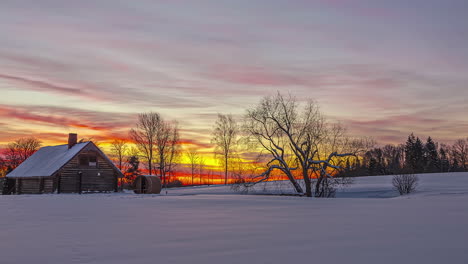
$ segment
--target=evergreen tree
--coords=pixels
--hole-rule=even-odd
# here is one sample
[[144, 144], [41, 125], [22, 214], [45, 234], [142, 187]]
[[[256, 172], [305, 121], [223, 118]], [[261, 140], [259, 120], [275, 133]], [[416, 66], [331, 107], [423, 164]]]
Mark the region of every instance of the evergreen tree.
[[411, 172], [416, 173], [420, 173], [424, 171], [424, 146], [422, 142], [419, 138], [415, 137], [413, 133], [408, 137], [408, 139], [405, 146], [405, 167]]
[[441, 147], [439, 153], [440, 151], [440, 171], [443, 172], [449, 172], [450, 170], [450, 162], [448, 158], [447, 153], [445, 149], [446, 148]]
[[426, 163], [426, 160], [424, 156], [424, 145], [422, 141], [417, 136], [416, 141], [414, 147], [414, 151], [415, 165], [414, 163], [415, 172], [419, 173], [424, 172], [424, 168]]
[[140, 163], [139, 158], [138, 156], [131, 156], [130, 158], [129, 156], [128, 162], [129, 166], [125, 173], [125, 178], [127, 182], [133, 182], [135, 178], [141, 174], [139, 167]]
[[413, 133], [408, 137], [408, 138], [405, 145], [405, 168], [412, 170], [414, 169], [414, 147], [416, 139]]
[[426, 163], [425, 162], [426, 167], [425, 171], [431, 173], [440, 171], [440, 162], [439, 155], [436, 143], [433, 141], [431, 137], [429, 137], [425, 145], [425, 153], [424, 155]]

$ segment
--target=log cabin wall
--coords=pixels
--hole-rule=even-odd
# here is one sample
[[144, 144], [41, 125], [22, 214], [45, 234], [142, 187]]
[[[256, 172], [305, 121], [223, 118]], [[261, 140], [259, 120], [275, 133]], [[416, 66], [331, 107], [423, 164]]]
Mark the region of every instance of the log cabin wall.
[[29, 179], [20, 179], [20, 192], [18, 193], [25, 194], [37, 194], [41, 193], [40, 188], [40, 178], [31, 178]]
[[16, 181], [16, 192], [19, 194], [32, 194], [51, 193], [54, 191], [53, 186], [53, 177], [36, 177], [32, 178], [18, 178]]
[[100, 192], [105, 191], [111, 191], [115, 190], [115, 183], [117, 179], [113, 169], [109, 163], [105, 159], [98, 155], [97, 159], [98, 169], [92, 169], [82, 170], [83, 174], [82, 175], [82, 191], [89, 191], [93, 192], [98, 191]]
[[[117, 175], [109, 161], [102, 156], [99, 152], [91, 148], [89, 148], [81, 152], [62, 168], [57, 178], [59, 181], [56, 185], [60, 188], [59, 192], [62, 193], [97, 192], [108, 192], [117, 190]], [[94, 164], [95, 161], [95, 166], [91, 166], [88, 164]], [[91, 157], [95, 157], [97, 159], [90, 158]]]
[[54, 188], [53, 183], [54, 185], [54, 178], [52, 177], [46, 177], [48, 178], [44, 178], [43, 187], [43, 193], [53, 193], [55, 189]]
[[78, 183], [79, 185], [78, 178], [78, 174], [79, 170], [78, 165], [78, 157], [76, 157], [71, 160], [63, 167], [58, 175], [57, 181], [59, 181], [57, 184], [60, 193], [74, 193], [79, 191], [78, 188]]

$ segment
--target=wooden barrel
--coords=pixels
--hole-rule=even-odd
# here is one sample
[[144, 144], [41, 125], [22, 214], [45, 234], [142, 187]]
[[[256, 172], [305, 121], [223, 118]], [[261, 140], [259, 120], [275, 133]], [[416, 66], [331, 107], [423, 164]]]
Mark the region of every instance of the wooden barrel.
[[132, 184], [134, 192], [138, 194], [158, 194], [160, 193], [162, 188], [162, 184], [160, 178], [157, 176], [153, 176], [143, 175], [137, 177]]

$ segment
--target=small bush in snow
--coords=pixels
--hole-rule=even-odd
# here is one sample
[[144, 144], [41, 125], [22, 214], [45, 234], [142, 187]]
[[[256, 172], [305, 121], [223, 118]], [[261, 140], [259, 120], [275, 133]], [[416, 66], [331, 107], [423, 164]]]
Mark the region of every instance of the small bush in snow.
[[183, 186], [183, 184], [180, 180], [176, 179], [171, 181], [170, 181], [166, 183], [166, 187], [168, 188], [181, 187]]
[[402, 195], [403, 195], [411, 193], [415, 191], [419, 180], [417, 176], [412, 174], [401, 174], [403, 175], [398, 175], [394, 176], [392, 182], [393, 186], [397, 189], [401, 196]]

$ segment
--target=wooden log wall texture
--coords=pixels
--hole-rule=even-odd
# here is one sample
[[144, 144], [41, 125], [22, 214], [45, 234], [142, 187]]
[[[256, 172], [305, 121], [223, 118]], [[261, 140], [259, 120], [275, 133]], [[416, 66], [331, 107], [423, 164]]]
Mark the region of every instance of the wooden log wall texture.
[[[81, 166], [79, 163], [79, 155], [73, 159], [66, 165], [64, 166], [60, 172], [60, 193], [77, 193], [80, 189], [80, 178], [79, 173], [82, 172], [81, 181], [81, 190], [84, 192], [107, 192], [114, 191], [116, 187], [117, 178], [114, 170], [111, 164], [109, 164], [107, 160], [101, 156], [96, 152], [91, 152], [97, 156], [97, 167]], [[91, 153], [86, 152], [79, 153], [83, 155], [91, 154]]]

